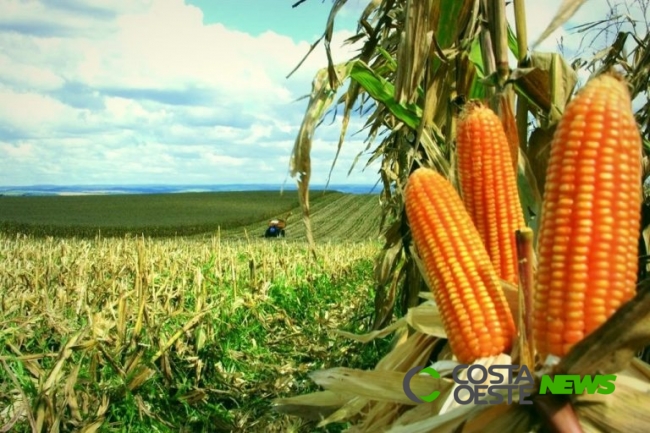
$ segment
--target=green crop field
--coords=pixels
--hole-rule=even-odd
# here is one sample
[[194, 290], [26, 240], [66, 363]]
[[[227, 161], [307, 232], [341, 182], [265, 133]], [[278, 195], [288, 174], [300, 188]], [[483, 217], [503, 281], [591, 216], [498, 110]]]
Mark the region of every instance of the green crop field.
[[[379, 235], [379, 224], [381, 216], [378, 195], [358, 195], [335, 193], [314, 193], [311, 198], [310, 215], [314, 237], [318, 241], [336, 241], [340, 240], [357, 241], [372, 239], [377, 239]], [[288, 239], [301, 241], [305, 239], [305, 226], [302, 220], [301, 209], [297, 208], [293, 210], [286, 229]], [[261, 236], [266, 226], [266, 220], [228, 230], [223, 234], [225, 239], [236, 239], [244, 237], [248, 234], [252, 236]]]
[[[21, 233], [39, 236], [95, 237], [100, 231], [102, 236], [122, 236], [127, 233], [149, 236], [162, 236], [212, 234], [220, 229], [228, 239], [262, 235], [270, 218], [283, 218], [290, 214], [287, 230], [290, 239], [304, 239], [304, 230], [297, 192], [293, 191], [278, 192], [262, 191], [256, 192], [181, 193], [177, 194], [72, 196], [0, 197], [0, 229], [6, 233]], [[319, 191], [312, 193], [312, 212], [314, 220], [315, 236], [321, 239], [365, 239], [378, 233], [367, 229], [376, 225], [380, 213], [377, 195], [357, 195]]]

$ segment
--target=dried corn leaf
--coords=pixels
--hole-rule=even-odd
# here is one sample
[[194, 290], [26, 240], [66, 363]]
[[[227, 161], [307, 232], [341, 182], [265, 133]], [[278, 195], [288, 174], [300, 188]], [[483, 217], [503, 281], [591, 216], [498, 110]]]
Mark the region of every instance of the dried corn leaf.
[[362, 397], [353, 397], [350, 401], [323, 420], [318, 425], [318, 427], [323, 427], [332, 423], [350, 420], [360, 414], [369, 404], [369, 400]]
[[363, 343], [367, 343], [377, 338], [382, 338], [387, 336], [391, 334], [397, 330], [407, 325], [407, 321], [405, 317], [398, 320], [392, 324], [380, 330], [372, 331], [368, 333], [359, 335], [345, 331], [339, 330], [333, 331], [337, 334], [349, 339]]
[[409, 248], [412, 260], [415, 262], [418, 268], [423, 279], [430, 290], [433, 294], [433, 283], [429, 280], [427, 271], [425, 266], [420, 257], [414, 243]]
[[567, 22], [587, 0], [564, 0], [555, 15], [551, 22], [537, 40], [532, 46], [533, 49], [541, 43], [557, 29]]
[[405, 343], [396, 347], [379, 361], [375, 369], [385, 371], [389, 370], [406, 372], [411, 368], [417, 365], [423, 365], [429, 357], [437, 338], [417, 332], [414, 332]]
[[397, 69], [395, 79], [395, 99], [400, 103], [414, 103], [417, 98], [417, 90], [425, 72], [426, 63], [428, 59], [432, 37], [433, 28], [432, 11], [433, 0], [407, 0], [405, 8], [406, 19], [404, 32], [397, 50]]
[[[347, 338], [364, 343], [369, 342], [377, 338], [382, 338], [390, 334], [403, 327], [407, 324], [422, 334], [440, 338], [448, 338], [439, 311], [431, 294], [424, 292], [420, 292], [419, 296], [429, 300], [413, 308], [410, 308], [405, 316], [387, 327], [383, 329], [360, 335], [340, 330], [334, 331], [338, 334]], [[513, 314], [517, 314], [519, 310], [518, 288], [512, 284], [502, 281], [502, 287]]]
[[620, 374], [632, 377], [645, 382], [650, 382], [650, 365], [638, 358], [634, 358], [627, 369], [626, 369]]
[[132, 379], [128, 383], [127, 387], [130, 391], [134, 391], [138, 388], [148, 380], [155, 375], [156, 371], [147, 367], [142, 367], [134, 373]]
[[[648, 380], [636, 378], [632, 375], [621, 372], [616, 375], [617, 377], [615, 383], [618, 391], [618, 388], [622, 388], [645, 394], [650, 395], [650, 383]], [[594, 401], [598, 402], [603, 401], [608, 401], [609, 395], [594, 394], [592, 395], [584, 395], [580, 397], [585, 401]], [[615, 390], [614, 394], [618, 392]]]
[[204, 311], [198, 314], [197, 314], [191, 319], [180, 329], [166, 342], [162, 346], [158, 351], [153, 357], [151, 362], [156, 362], [179, 338], [191, 329], [198, 324], [208, 311]]
[[451, 433], [463, 431], [461, 427], [470, 415], [475, 414], [488, 409], [491, 406], [476, 406], [471, 405], [464, 406], [448, 413], [427, 418], [417, 422], [406, 425], [393, 425], [384, 432], [388, 433], [429, 433], [440, 432]]
[[52, 369], [41, 389], [42, 395], [48, 395], [55, 383], [61, 379], [63, 374], [62, 371], [65, 361], [72, 355], [73, 351], [71, 347], [75, 345], [77, 341], [82, 335], [83, 331], [72, 336], [61, 351], [55, 365]]
[[[353, 393], [369, 400], [390, 402], [411, 405], [417, 404], [409, 399], [403, 389], [404, 372], [396, 371], [382, 371], [374, 370], [368, 371], [346, 368], [333, 368], [312, 373], [311, 377], [313, 381], [328, 390], [343, 393]], [[415, 395], [427, 395], [436, 390], [443, 392], [452, 387], [453, 383], [450, 379], [438, 379], [425, 375], [416, 375], [411, 379], [410, 386]]]
[[16, 376], [4, 360], [0, 359], [0, 362], [18, 392], [14, 393], [14, 397], [12, 403], [8, 406], [0, 411], [0, 420], [6, 425], [3, 427], [8, 427], [7, 431], [20, 419], [24, 416], [26, 416], [33, 431], [38, 431], [37, 425], [31, 410], [29, 400], [22, 388]]
[[335, 0], [328, 16], [325, 30], [322, 36], [317, 39], [310, 47], [308, 51], [298, 64], [287, 76], [288, 79], [294, 72], [300, 68], [300, 67], [320, 42], [321, 40], [325, 40], [324, 44], [328, 63], [326, 70], [328, 73], [328, 79], [332, 87], [336, 86], [337, 75], [335, 71], [336, 67], [333, 65], [330, 46], [334, 31], [335, 18], [340, 9], [344, 6], [347, 0]]
[[345, 404], [349, 402], [354, 398], [353, 394], [338, 393], [330, 391], [321, 391], [299, 396], [275, 399], [272, 403], [275, 410], [281, 413], [293, 415], [309, 420], [319, 420], [330, 415]]
[[394, 427], [411, 425], [431, 418], [437, 416], [443, 403], [451, 392], [451, 389], [445, 393], [441, 393], [439, 398], [431, 402], [425, 402], [417, 405], [403, 413], [391, 426]]
[[104, 419], [98, 419], [100, 420], [95, 420], [88, 423], [83, 426], [80, 430], [81, 433], [94, 433], [98, 431], [104, 423]]
[[404, 406], [399, 404], [386, 402], [377, 402], [372, 404], [371, 409], [366, 413], [360, 424], [357, 425], [348, 432], [346, 433], [371, 433], [382, 430], [384, 426], [391, 425], [399, 416], [402, 411]]
[[142, 348], [139, 348], [126, 362], [125, 374], [129, 375], [133, 373], [136, 368], [140, 367], [142, 359], [146, 351]]
[[73, 369], [66, 381], [65, 390], [66, 400], [69, 408], [71, 417], [77, 421], [82, 421], [83, 419], [79, 409], [79, 406], [75, 390], [75, 386], [77, 381], [78, 375], [81, 367], [81, 363], [78, 363]]
[[372, 329], [376, 330], [380, 328], [389, 321], [392, 316], [397, 282], [399, 275], [397, 269], [402, 257], [402, 249], [403, 245], [400, 230], [401, 223], [397, 221], [390, 226], [385, 235], [386, 242], [375, 262], [374, 271], [374, 276], [376, 285], [375, 306], [375, 316]]
[[557, 123], [566, 103], [569, 99], [577, 82], [577, 74], [569, 64], [560, 55], [553, 53], [532, 52], [530, 60], [530, 67], [524, 70], [518, 69], [514, 71], [511, 77], [514, 81], [516, 90], [519, 95], [526, 98], [528, 102], [542, 110], [546, 115], [538, 118], [545, 128]]
[[[403, 343], [394, 347], [386, 356], [379, 361], [374, 371], [377, 372], [384, 372], [388, 371], [399, 374], [403, 381], [404, 374], [414, 366], [423, 366], [429, 358], [431, 352], [437, 339], [418, 332], [415, 332]], [[323, 425], [333, 422], [348, 420], [361, 412], [372, 400], [372, 398], [356, 397], [333, 414], [320, 424]], [[355, 395], [359, 395], [353, 388], [346, 392], [353, 392]], [[402, 388], [402, 397], [405, 397], [405, 395]]]
[[453, 433], [457, 432], [470, 433], [527, 433], [531, 431], [532, 425], [532, 419], [528, 408], [517, 404], [508, 405], [504, 403], [497, 405], [471, 405], [461, 406], [448, 413], [423, 417], [415, 422], [404, 422], [410, 418], [410, 414], [423, 409], [423, 404], [407, 412], [386, 431], [393, 433]]
[[488, 410], [478, 412], [476, 415], [471, 417], [463, 427], [462, 433], [501, 433], [505, 432], [512, 433], [526, 433], [530, 432], [533, 426], [533, 421], [530, 413], [529, 406], [523, 406], [516, 404], [502, 404], [490, 406]]
[[315, 256], [315, 247], [309, 214], [309, 184], [311, 173], [311, 149], [314, 133], [321, 119], [333, 101], [339, 84], [348, 76], [353, 63], [345, 63], [333, 67], [338, 79], [334, 88], [330, 81], [331, 67], [319, 70], [312, 83], [312, 89], [309, 102], [295, 142], [290, 161], [290, 173], [293, 178], [299, 175], [297, 179], [300, 199], [303, 210], [303, 219], [306, 229], [306, 235], [311, 251]]
[[616, 382], [616, 388], [613, 394], [605, 395], [589, 395], [578, 397], [574, 408], [586, 430], [613, 433], [646, 433], [650, 424], [650, 412], [648, 408], [650, 404], [650, 386], [636, 379], [627, 378], [623, 375], [618, 375]]
[[440, 313], [434, 302], [428, 301], [414, 308], [409, 309], [405, 318], [406, 322], [413, 328], [423, 334], [443, 338], [447, 338], [447, 334], [446, 334]]
[[363, 343], [367, 343], [377, 338], [382, 338], [408, 325], [423, 334], [441, 338], [447, 338], [439, 311], [434, 301], [428, 301], [409, 309], [406, 315], [387, 327], [380, 330], [373, 331], [369, 333], [360, 335], [340, 330], [334, 331], [339, 335]]
[[[16, 359], [20, 360], [28, 371], [31, 373], [34, 378], [38, 379], [44, 375], [44, 371], [40, 367], [38, 363], [33, 361], [45, 355], [23, 355], [19, 348], [10, 342], [6, 342], [7, 346], [16, 354]], [[12, 359], [10, 358], [0, 358], [4, 361], [6, 359]]]

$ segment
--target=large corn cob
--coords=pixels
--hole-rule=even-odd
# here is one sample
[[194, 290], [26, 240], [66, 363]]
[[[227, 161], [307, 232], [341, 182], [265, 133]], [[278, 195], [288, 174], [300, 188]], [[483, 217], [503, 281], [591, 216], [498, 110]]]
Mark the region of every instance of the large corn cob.
[[461, 363], [470, 363], [478, 358], [496, 355], [509, 350], [515, 333], [515, 327], [511, 312], [495, 271], [485, 248], [457, 192], [445, 178], [431, 169], [419, 168], [410, 175], [405, 192], [406, 212], [415, 245], [421, 258], [448, 337], [451, 349]]
[[460, 117], [457, 129], [457, 150], [460, 188], [464, 203], [486, 247], [493, 264], [500, 278], [514, 284], [518, 284], [518, 268], [515, 237], [515, 231], [525, 226], [518, 192], [510, 145], [501, 121], [491, 109], [479, 103], [470, 103]]
[[534, 337], [537, 350], [544, 358], [548, 354], [563, 356], [578, 342], [606, 321], [618, 307], [634, 296], [636, 279], [641, 197], [641, 139], [631, 108], [630, 96], [625, 83], [613, 75], [601, 75], [587, 83], [568, 105], [554, 135], [547, 173], [539, 239], [539, 265], [536, 277], [534, 308]]

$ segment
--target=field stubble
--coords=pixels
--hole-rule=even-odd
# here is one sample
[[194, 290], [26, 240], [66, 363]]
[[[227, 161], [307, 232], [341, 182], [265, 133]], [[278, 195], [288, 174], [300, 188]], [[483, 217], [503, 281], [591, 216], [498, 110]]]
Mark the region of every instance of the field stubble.
[[298, 243], [259, 240], [251, 242], [223, 241], [215, 237], [207, 239], [161, 239], [123, 238], [84, 240], [0, 236], [0, 424], [18, 431], [230, 431], [315, 431], [312, 424], [304, 425], [270, 410], [270, 400], [279, 396], [302, 394], [314, 387], [307, 379], [308, 372], [334, 365], [367, 368], [375, 364], [385, 342], [362, 345], [334, 336], [330, 331], [337, 328], [357, 333], [366, 331], [372, 308], [372, 259], [380, 248], [377, 242], [320, 244], [319, 263], [309, 263], [307, 247]]

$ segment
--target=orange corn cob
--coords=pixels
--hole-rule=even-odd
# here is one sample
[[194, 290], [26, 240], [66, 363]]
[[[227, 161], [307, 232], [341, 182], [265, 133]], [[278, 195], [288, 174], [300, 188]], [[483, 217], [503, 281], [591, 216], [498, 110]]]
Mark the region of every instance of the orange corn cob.
[[415, 245], [423, 263], [436, 302], [440, 311], [451, 349], [461, 363], [470, 363], [478, 358], [497, 355], [510, 350], [515, 331], [515, 327], [509, 306], [487, 252], [457, 192], [445, 178], [431, 169], [419, 168], [410, 175], [405, 192], [406, 212]]
[[534, 307], [534, 339], [538, 353], [544, 357], [549, 354], [563, 357], [577, 343], [601, 325], [624, 303], [635, 295], [641, 198], [641, 138], [632, 112], [630, 96], [625, 83], [614, 75], [602, 75], [588, 82], [567, 106], [554, 135], [547, 172], [539, 238], [539, 263], [536, 277]]
[[457, 150], [459, 173], [459, 182], [463, 201], [485, 245], [491, 260], [500, 278], [513, 284], [518, 284], [518, 268], [515, 235], [515, 231], [525, 226], [517, 185], [517, 180], [513, 165], [511, 149], [501, 121], [491, 109], [479, 103], [470, 103], [460, 117], [457, 129]]

